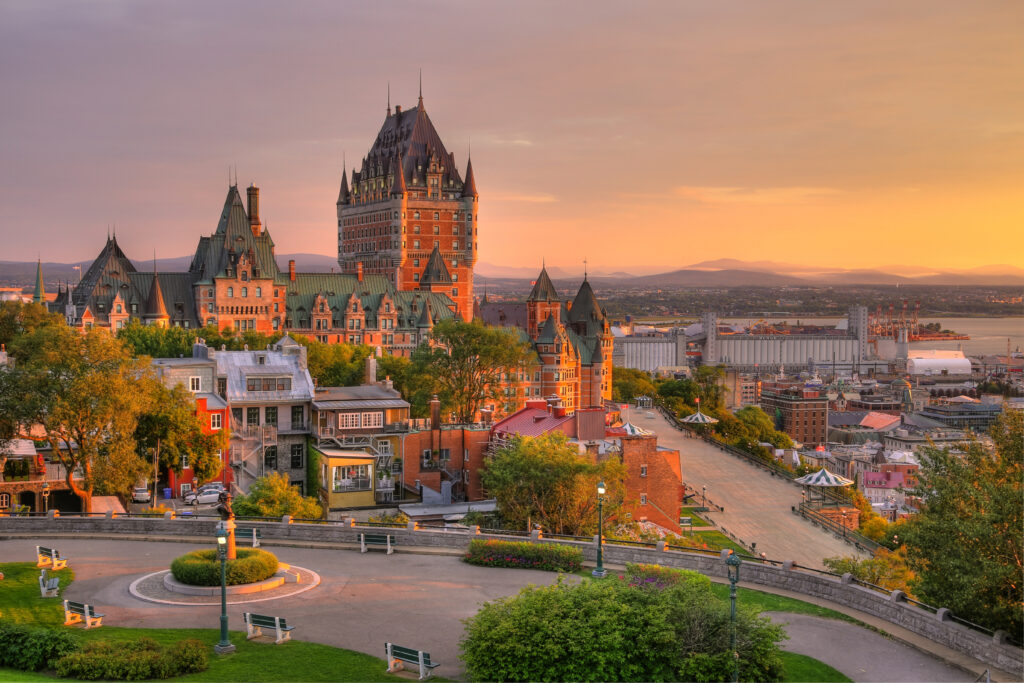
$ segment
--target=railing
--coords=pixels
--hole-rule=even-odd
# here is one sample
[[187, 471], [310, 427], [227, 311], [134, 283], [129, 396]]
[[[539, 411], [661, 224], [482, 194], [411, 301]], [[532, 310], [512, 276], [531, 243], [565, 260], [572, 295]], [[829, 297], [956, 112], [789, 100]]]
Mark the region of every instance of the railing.
[[803, 517], [845, 539], [859, 549], [873, 553], [883, 546], [864, 536], [858, 532], [817, 512], [806, 502], [801, 502], [794, 510]]
[[428, 459], [422, 459], [420, 462], [420, 471], [439, 471], [444, 469], [444, 463], [438, 460]]
[[371, 481], [370, 477], [359, 477], [349, 479], [337, 480], [332, 483], [332, 492], [336, 493], [358, 491], [367, 491], [372, 490]]

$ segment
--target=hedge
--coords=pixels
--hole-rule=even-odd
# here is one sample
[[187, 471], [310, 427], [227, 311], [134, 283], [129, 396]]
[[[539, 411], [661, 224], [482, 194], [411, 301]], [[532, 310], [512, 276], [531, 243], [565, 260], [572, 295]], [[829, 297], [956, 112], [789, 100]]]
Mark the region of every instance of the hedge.
[[79, 638], [74, 634], [65, 630], [60, 631], [8, 622], [0, 620], [0, 667], [7, 667], [21, 670], [36, 671], [47, 667], [51, 660], [67, 655], [77, 650], [80, 646]]
[[[177, 558], [171, 564], [171, 573], [177, 581], [185, 584], [203, 586], [220, 586], [220, 562], [215, 549], [193, 551]], [[278, 568], [278, 560], [274, 554], [258, 549], [237, 549], [237, 559], [227, 561], [226, 574], [226, 585], [246, 584], [262, 581], [274, 575]]]
[[135, 641], [127, 642], [94, 641], [87, 644], [81, 652], [74, 653], [57, 660], [54, 666], [58, 676], [74, 678], [81, 680], [134, 680], [163, 679], [203, 671], [208, 667], [208, 646], [196, 639], [184, 640], [170, 646], [162, 647], [151, 638], [143, 637]]
[[481, 566], [536, 569], [540, 570], [572, 572], [581, 569], [584, 555], [581, 550], [573, 547], [554, 544], [473, 539], [463, 560], [468, 563]]
[[627, 563], [625, 574], [620, 577], [628, 582], [631, 587], [651, 588], [658, 589], [676, 585], [682, 582], [694, 583], [710, 588], [711, 583], [708, 577], [695, 571], [679, 569], [652, 564]]

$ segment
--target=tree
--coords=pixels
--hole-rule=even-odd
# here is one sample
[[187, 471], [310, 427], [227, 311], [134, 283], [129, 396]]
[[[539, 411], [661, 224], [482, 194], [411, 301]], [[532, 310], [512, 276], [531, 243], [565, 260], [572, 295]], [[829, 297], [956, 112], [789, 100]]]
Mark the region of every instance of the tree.
[[365, 345], [356, 346], [345, 343], [335, 344], [327, 344], [313, 340], [302, 335], [295, 335], [294, 340], [307, 347], [307, 363], [310, 374], [317, 382], [319, 386], [351, 386], [361, 384], [364, 378], [365, 359], [373, 353], [373, 349]]
[[913, 597], [910, 587], [914, 579], [914, 573], [908, 568], [906, 546], [893, 551], [886, 548], [880, 548], [873, 557], [863, 559], [851, 556], [825, 558], [823, 562], [827, 569], [838, 574], [850, 573], [856, 578], [889, 590], [901, 589]]
[[721, 383], [725, 376], [725, 366], [701, 366], [696, 368], [693, 378], [699, 387], [700, 398], [706, 410], [710, 411], [721, 407], [724, 389]]
[[42, 424], [56, 456], [66, 468], [68, 486], [81, 500], [85, 511], [91, 511], [91, 499], [94, 492], [127, 494], [146, 465], [136, 454], [134, 435], [139, 415], [149, 409], [150, 393], [139, 389], [151, 372], [147, 363], [131, 358], [124, 345], [104, 330], [92, 329], [83, 334], [62, 324], [41, 326], [13, 340], [22, 358], [13, 371], [15, 385], [22, 388], [22, 419]]
[[630, 368], [615, 367], [613, 373], [613, 393], [612, 400], [616, 402], [630, 402], [638, 396], [646, 396], [653, 397], [657, 391], [650, 377], [646, 372]]
[[1024, 589], [1021, 578], [1024, 573], [1024, 493], [1022, 483], [1022, 459], [1024, 455], [1024, 412], [1006, 409], [989, 430], [995, 445], [994, 452], [987, 451], [979, 441], [968, 444], [962, 454], [933, 447], [922, 449], [918, 483], [913, 493], [921, 500], [921, 512], [902, 526], [900, 537], [907, 547], [908, 564], [917, 574], [913, 590], [923, 601], [948, 608], [958, 616], [992, 628], [1019, 634], [1024, 626]]
[[258, 479], [251, 485], [248, 494], [235, 497], [232, 502], [232, 509], [236, 515], [278, 518], [287, 515], [301, 519], [317, 519], [322, 517], [323, 509], [315, 498], [302, 496], [298, 489], [290, 484], [289, 479], [283, 474], [275, 472]]
[[596, 489], [599, 481], [606, 483], [604, 511], [606, 518], [613, 518], [623, 499], [625, 469], [616, 457], [595, 464], [588, 456], [579, 454], [577, 447], [562, 432], [553, 432], [537, 438], [518, 437], [485, 461], [481, 479], [484, 489], [496, 498], [503, 521], [512, 528], [529, 528], [536, 523], [554, 533], [582, 535], [596, 532], [598, 522]]
[[176, 358], [180, 356], [192, 356], [192, 345], [197, 335], [195, 331], [177, 327], [163, 327], [156, 325], [143, 325], [138, 319], [132, 318], [127, 325], [117, 332], [117, 336], [130, 350], [134, 356], [148, 356], [154, 358]]
[[[677, 583], [635, 581], [633, 576], [584, 581], [574, 585], [559, 580], [555, 585], [524, 588], [518, 595], [487, 602], [476, 615], [467, 620], [460, 651], [471, 681], [729, 681], [735, 662], [730, 646], [730, 609], [726, 602], [715, 597], [706, 578], [687, 571]], [[736, 650], [739, 655], [740, 681], [780, 680], [784, 670], [777, 643], [786, 637], [781, 627], [756, 614], [755, 608], [739, 604], [736, 616]], [[658, 579], [682, 571], [661, 570]]]
[[[150, 408], [140, 415], [135, 432], [135, 438], [143, 458], [152, 451], [154, 460], [165, 469], [181, 474], [183, 460], [187, 461], [199, 481], [204, 482], [216, 477], [220, 472], [222, 465], [221, 452], [227, 448], [227, 435], [224, 429], [208, 434], [205, 429], [205, 420], [197, 414], [195, 402], [190, 392], [179, 384], [170, 389], [154, 379], [149, 388], [151, 395]], [[155, 500], [156, 477], [154, 472], [154, 495]]]
[[514, 390], [518, 376], [526, 366], [536, 361], [528, 343], [514, 330], [486, 326], [481, 323], [447, 319], [439, 322], [433, 327], [430, 345], [423, 345], [413, 353], [413, 362], [418, 371], [432, 377], [434, 388], [446, 410], [454, 411], [460, 422], [473, 422], [478, 411], [486, 401], [501, 402], [507, 388]]

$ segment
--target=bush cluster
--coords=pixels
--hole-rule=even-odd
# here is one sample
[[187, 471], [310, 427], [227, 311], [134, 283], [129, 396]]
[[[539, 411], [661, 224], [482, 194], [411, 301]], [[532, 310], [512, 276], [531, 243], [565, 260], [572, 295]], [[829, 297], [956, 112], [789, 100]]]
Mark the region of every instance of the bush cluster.
[[60, 631], [0, 621], [0, 667], [7, 667], [22, 670], [36, 671], [47, 667], [52, 660], [62, 657], [78, 650], [80, 642], [77, 636], [67, 631]]
[[[209, 586], [220, 586], [220, 562], [215, 549], [193, 551], [177, 558], [171, 564], [171, 573], [177, 581], [188, 585]], [[278, 568], [278, 560], [274, 554], [258, 549], [246, 549], [238, 548], [237, 559], [228, 561], [226, 568], [226, 585], [234, 585], [252, 583], [264, 580], [274, 575]]]
[[582, 567], [583, 555], [580, 549], [564, 545], [510, 541], [473, 539], [464, 558], [467, 563], [476, 565], [494, 567], [521, 568], [570, 572], [577, 571]]
[[184, 640], [164, 648], [151, 638], [143, 637], [135, 641], [125, 643], [121, 642], [99, 641], [90, 642], [80, 651], [61, 658], [54, 663], [58, 676], [87, 680], [134, 680], [163, 679], [203, 671], [208, 667], [207, 645], [195, 639]]
[[643, 587], [656, 589], [669, 587], [685, 581], [701, 585], [710, 588], [711, 583], [708, 577], [694, 571], [673, 568], [652, 564], [627, 563], [625, 574], [619, 577], [633, 587]]
[[[553, 586], [528, 587], [515, 596], [488, 603], [468, 621], [460, 652], [471, 680], [504, 681], [730, 681], [735, 660], [730, 649], [730, 617], [728, 603], [715, 597], [708, 582], [695, 580], [686, 572], [657, 590], [634, 586], [625, 578], [612, 577], [601, 580], [585, 580], [574, 586], [560, 581]], [[777, 642], [786, 637], [781, 627], [758, 615], [754, 608], [740, 606], [736, 624], [741, 681], [779, 681], [784, 671]], [[669, 578], [643, 569], [635, 577]]]
[[20, 460], [8, 459], [4, 466], [4, 477], [8, 480], [12, 480], [16, 478], [29, 477], [31, 465], [29, 460]]

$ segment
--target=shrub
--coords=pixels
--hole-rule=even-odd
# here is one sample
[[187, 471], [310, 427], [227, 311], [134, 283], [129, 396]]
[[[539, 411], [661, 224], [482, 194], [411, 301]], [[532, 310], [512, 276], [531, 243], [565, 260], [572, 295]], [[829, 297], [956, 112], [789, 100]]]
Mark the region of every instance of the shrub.
[[555, 544], [473, 539], [464, 558], [467, 563], [481, 566], [536, 569], [550, 571], [561, 571], [570, 572], [577, 571], [582, 567], [583, 555], [581, 549]]
[[673, 568], [652, 564], [643, 564], [627, 563], [625, 574], [621, 577], [628, 582], [630, 586], [636, 587], [664, 588], [685, 581], [702, 585], [709, 588], [711, 583], [708, 577], [694, 571]]
[[[177, 558], [171, 564], [171, 573], [177, 581], [190, 585], [207, 586], [220, 586], [220, 562], [215, 549], [193, 551]], [[238, 548], [236, 560], [228, 560], [226, 570], [226, 585], [234, 585], [252, 583], [264, 580], [274, 575], [278, 568], [278, 560], [274, 554], [258, 549], [246, 549]]]
[[[615, 577], [598, 581], [585, 580], [573, 587], [560, 581], [551, 586], [525, 588], [518, 595], [487, 603], [474, 617], [467, 619], [460, 655], [471, 679], [494, 681], [627, 681], [730, 680], [734, 661], [729, 647], [730, 619], [728, 603], [713, 596], [708, 584], [683, 574], [680, 581], [657, 590], [643, 590]], [[782, 628], [755, 614], [754, 608], [739, 607], [736, 626], [741, 680], [762, 681], [780, 679], [783, 665], [777, 642], [785, 638]]]
[[82, 651], [66, 656], [55, 662], [55, 668], [58, 676], [87, 680], [132, 680], [163, 679], [205, 670], [208, 665], [207, 646], [195, 639], [181, 641], [168, 647], [162, 647], [155, 641], [144, 636], [135, 641], [114, 643], [109, 641], [94, 641], [87, 644]]
[[67, 631], [60, 631], [0, 621], [0, 666], [23, 670], [36, 671], [46, 667], [52, 660], [75, 652], [81, 646], [77, 635]]

